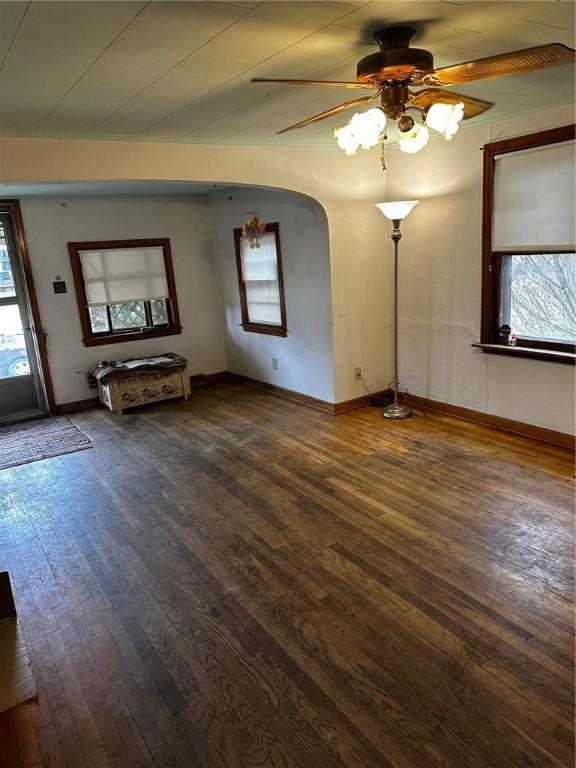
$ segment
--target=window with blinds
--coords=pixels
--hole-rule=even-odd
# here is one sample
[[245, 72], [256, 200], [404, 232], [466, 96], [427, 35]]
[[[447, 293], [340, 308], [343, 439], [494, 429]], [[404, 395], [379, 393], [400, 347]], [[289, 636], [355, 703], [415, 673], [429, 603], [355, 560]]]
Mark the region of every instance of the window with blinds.
[[576, 337], [575, 156], [574, 125], [490, 144], [485, 146], [484, 191], [484, 246], [482, 343], [510, 345], [510, 337], [521, 348], [573, 354]]
[[575, 230], [575, 146], [573, 140], [495, 155], [494, 179], [493, 232], [493, 250], [501, 251], [528, 250], [532, 252], [574, 248]]
[[120, 339], [130, 340], [152, 335], [157, 336], [180, 332], [174, 279], [169, 239], [78, 243], [68, 243], [73, 270], [85, 344], [110, 343]]
[[285, 306], [279, 234], [279, 227], [276, 223], [266, 225], [266, 231], [259, 241], [259, 247], [250, 248], [250, 241], [242, 235], [241, 229], [234, 230], [242, 317], [242, 325], [245, 331], [287, 336]]

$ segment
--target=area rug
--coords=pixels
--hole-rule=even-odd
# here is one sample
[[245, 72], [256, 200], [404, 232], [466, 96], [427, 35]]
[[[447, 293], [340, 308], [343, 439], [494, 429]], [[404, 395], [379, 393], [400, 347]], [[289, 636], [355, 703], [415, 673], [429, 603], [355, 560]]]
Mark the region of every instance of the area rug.
[[15, 466], [86, 449], [93, 447], [90, 439], [84, 434], [66, 417], [54, 417], [7, 426], [0, 428], [0, 470]]

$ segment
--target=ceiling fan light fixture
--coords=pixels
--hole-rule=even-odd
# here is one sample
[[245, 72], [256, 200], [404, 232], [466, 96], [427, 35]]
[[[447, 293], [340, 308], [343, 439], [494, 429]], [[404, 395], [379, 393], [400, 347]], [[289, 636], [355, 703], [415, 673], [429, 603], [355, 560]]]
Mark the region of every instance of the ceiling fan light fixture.
[[334, 130], [334, 135], [337, 141], [338, 146], [344, 151], [346, 155], [351, 156], [355, 155], [360, 145], [351, 127], [350, 122], [344, 126]]
[[424, 125], [417, 124], [412, 121], [412, 127], [403, 131], [400, 120], [398, 124], [399, 147], [402, 152], [414, 154], [419, 151], [428, 143], [429, 137], [429, 133], [428, 128]]
[[379, 143], [381, 135], [386, 125], [386, 117], [380, 108], [372, 108], [363, 113], [355, 113], [351, 119], [349, 124], [361, 147], [365, 149], [370, 149]]
[[364, 113], [355, 113], [347, 125], [334, 129], [334, 135], [340, 148], [344, 150], [347, 155], [354, 155], [360, 147], [366, 149], [370, 149], [379, 143], [386, 124], [386, 118], [383, 112], [380, 108], [373, 108]]
[[446, 140], [450, 140], [458, 130], [460, 122], [464, 116], [464, 105], [461, 101], [455, 104], [436, 102], [429, 107], [425, 113], [426, 124], [431, 128], [442, 134]]
[[[574, 65], [576, 51], [561, 43], [552, 43], [504, 53], [435, 69], [433, 55], [430, 51], [410, 47], [416, 31], [413, 27], [401, 25], [378, 29], [373, 36], [381, 51], [364, 56], [358, 63], [355, 80], [340, 80], [253, 78], [253, 82], [349, 88], [372, 91], [369, 95], [349, 100], [278, 131], [280, 134], [307, 126], [330, 117], [338, 113], [380, 98], [381, 107], [354, 116], [347, 125], [334, 131], [340, 147], [349, 155], [354, 155], [360, 147], [369, 149], [382, 142], [381, 164], [384, 171], [386, 167], [384, 147], [386, 118], [398, 121], [398, 136], [402, 152], [416, 152], [426, 144], [429, 138], [428, 127], [438, 131], [449, 141], [456, 133], [466, 110], [466, 119], [476, 117], [492, 107], [493, 103], [462, 94], [446, 92], [442, 93], [444, 87], [492, 78], [519, 74], [548, 67], [567, 64]], [[414, 128], [414, 119], [405, 113], [408, 108], [418, 110], [427, 126], [421, 125]], [[411, 85], [419, 88], [416, 92], [410, 90]]]

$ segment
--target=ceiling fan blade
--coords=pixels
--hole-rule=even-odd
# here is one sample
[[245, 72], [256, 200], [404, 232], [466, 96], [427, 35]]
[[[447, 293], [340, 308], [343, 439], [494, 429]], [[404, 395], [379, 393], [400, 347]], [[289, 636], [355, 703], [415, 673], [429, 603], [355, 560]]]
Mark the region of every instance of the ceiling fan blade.
[[303, 127], [312, 123], [322, 120], [356, 105], [366, 103], [373, 100], [380, 95], [380, 90], [376, 93], [368, 96], [355, 99], [345, 102], [330, 109], [279, 131], [276, 133], [280, 134]]
[[575, 50], [560, 43], [554, 43], [511, 52], [446, 67], [437, 70], [433, 73], [422, 77], [422, 84], [439, 86], [464, 83], [493, 77], [506, 76], [533, 70], [569, 63], [574, 63]]
[[470, 97], [466, 95], [438, 88], [427, 88], [410, 95], [410, 105], [416, 106], [424, 110], [431, 105], [438, 102], [452, 104], [460, 102], [464, 103], [464, 119], [468, 119], [479, 115], [494, 106], [494, 103]]
[[257, 83], [276, 83], [288, 85], [308, 85], [334, 87], [339, 87], [367, 89], [380, 89], [380, 85], [376, 84], [363, 83], [352, 81], [333, 81], [300, 79], [281, 79], [259, 78], [252, 78], [250, 82]]

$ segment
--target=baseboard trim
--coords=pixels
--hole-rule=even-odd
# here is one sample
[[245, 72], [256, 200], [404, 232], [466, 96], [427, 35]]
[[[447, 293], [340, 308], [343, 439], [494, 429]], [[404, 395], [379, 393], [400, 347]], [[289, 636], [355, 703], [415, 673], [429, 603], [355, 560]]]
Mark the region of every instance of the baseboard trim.
[[370, 405], [371, 395], [364, 395], [356, 398], [334, 404], [333, 408], [333, 412], [338, 415]]
[[331, 414], [335, 414], [335, 408], [334, 404], [326, 401], [299, 393], [295, 391], [264, 382], [239, 374], [228, 372], [227, 379], [230, 381], [251, 386], [255, 388], [260, 389], [275, 395]]
[[338, 415], [370, 405], [372, 399], [383, 395], [384, 391], [368, 394], [349, 400], [337, 403], [333, 403], [309, 396], [275, 385], [238, 374], [228, 372], [226, 379], [258, 388], [280, 397], [300, 403], [332, 415]]
[[221, 371], [216, 373], [206, 374], [196, 374], [190, 376], [190, 382], [191, 388], [194, 388], [208, 384], [214, 383], [228, 379], [228, 371]]
[[[562, 448], [574, 450], [576, 446], [576, 437], [570, 434], [557, 431], [439, 401], [410, 394], [407, 401], [415, 408], [445, 415], [508, 433], [530, 438]], [[277, 396], [321, 411], [333, 415], [338, 415], [370, 405], [372, 398], [381, 396], [384, 392], [377, 392], [335, 404], [246, 376], [226, 371], [191, 377], [191, 383], [196, 386], [224, 381], [230, 381], [251, 386]], [[67, 415], [100, 406], [99, 398], [95, 397], [54, 406], [54, 413], [58, 415]]]
[[414, 395], [408, 395], [408, 402], [416, 408], [446, 415], [501, 431], [533, 439], [560, 447], [574, 450], [576, 443], [576, 437], [570, 434], [557, 431], [494, 415], [459, 406]]
[[[463, 407], [410, 394], [407, 401], [416, 408], [442, 414], [508, 433], [530, 438], [559, 447], [574, 450], [576, 443], [576, 439], [573, 435], [540, 427]], [[238, 374], [229, 372], [223, 378], [254, 387], [275, 395], [322, 411], [334, 415], [338, 415], [370, 405], [371, 399], [383, 396], [384, 390], [335, 404], [305, 395], [294, 391]]]
[[385, 393], [385, 389], [371, 393], [359, 397], [334, 404], [334, 413], [337, 415], [361, 408], [371, 405], [372, 400], [383, 397]]
[[229, 372], [226, 370], [218, 372], [209, 374], [205, 374], [204, 377], [206, 383], [213, 383], [227, 380], [229, 376]]
[[99, 406], [100, 402], [98, 397], [95, 397], [61, 404], [56, 404], [53, 412], [57, 415], [65, 415], [78, 412]]

